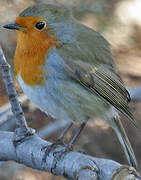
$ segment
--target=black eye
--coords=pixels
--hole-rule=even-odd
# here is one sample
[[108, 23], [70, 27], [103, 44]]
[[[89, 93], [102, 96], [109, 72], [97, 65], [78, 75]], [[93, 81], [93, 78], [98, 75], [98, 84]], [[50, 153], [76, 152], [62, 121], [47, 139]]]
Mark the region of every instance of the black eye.
[[35, 26], [38, 30], [42, 30], [45, 26], [45, 22], [38, 22]]

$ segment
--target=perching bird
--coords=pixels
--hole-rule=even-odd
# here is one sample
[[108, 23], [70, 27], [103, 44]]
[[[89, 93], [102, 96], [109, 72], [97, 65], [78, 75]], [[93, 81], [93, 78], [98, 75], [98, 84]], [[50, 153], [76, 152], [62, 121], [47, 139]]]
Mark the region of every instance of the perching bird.
[[[115, 131], [122, 145], [127, 158], [131, 166], [138, 167], [134, 153], [121, 122], [118, 113], [119, 111], [125, 115], [135, 125], [135, 121], [128, 104], [130, 100], [130, 96], [122, 81], [116, 72], [114, 62], [109, 43], [97, 32], [81, 24], [73, 18], [69, 9], [61, 5], [43, 4], [38, 4], [24, 10], [16, 19], [15, 23], [4, 25], [5, 28], [17, 30], [17, 45], [14, 60], [14, 67], [17, 78], [24, 92], [35, 105], [43, 111], [55, 117], [59, 120], [63, 119], [67, 121], [80, 123], [81, 125], [79, 129], [70, 143], [70, 147], [74, 142], [86, 123], [90, 118], [97, 117], [104, 119]], [[67, 132], [65, 131], [62, 137]]]

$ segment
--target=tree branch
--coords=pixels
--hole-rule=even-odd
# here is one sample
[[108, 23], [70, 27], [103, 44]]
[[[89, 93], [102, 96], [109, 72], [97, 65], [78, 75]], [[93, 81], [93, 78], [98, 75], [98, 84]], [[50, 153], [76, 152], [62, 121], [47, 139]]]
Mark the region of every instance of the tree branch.
[[[76, 152], [68, 152], [60, 155], [64, 148], [65, 147], [59, 146], [55, 147], [45, 158], [45, 152], [43, 147], [51, 144], [51, 143], [43, 140], [33, 133], [27, 125], [23, 112], [18, 101], [16, 91], [12, 79], [10, 72], [8, 63], [7, 63], [2, 50], [0, 47], [0, 66], [7, 91], [10, 102], [11, 103], [12, 111], [16, 118], [16, 122], [17, 128], [14, 133], [8, 132], [0, 131], [0, 148], [0, 160], [3, 161], [13, 160], [17, 162], [21, 163], [32, 168], [50, 172], [56, 175], [60, 175], [65, 177], [69, 179], [73, 179], [84, 180], [84, 179], [91, 180], [107, 180], [111, 179], [116, 180], [118, 176], [123, 170], [127, 171], [124, 176], [121, 173], [122, 178], [127, 180], [132, 179], [137, 179], [138, 174], [137, 174], [135, 169], [127, 166], [122, 166], [118, 163], [114, 161], [104, 159], [96, 158]], [[17, 144], [13, 143], [13, 138], [16, 133], [16, 138], [14, 142], [18, 142]]]
[[[6, 104], [1, 107], [0, 108], [0, 130], [4, 131], [8, 131], [14, 128], [16, 123], [16, 119], [11, 110], [11, 108], [10, 103], [8, 103]], [[48, 125], [43, 127], [37, 131], [37, 135], [42, 138], [46, 138], [51, 136], [61, 129], [65, 128], [69, 123], [69, 122], [62, 120], [59, 121], [55, 120], [49, 124]], [[22, 95], [18, 97], [19, 102], [22, 103], [23, 103], [28, 99], [26, 95], [22, 94]]]
[[141, 86], [134, 88], [127, 88], [131, 97], [131, 100], [136, 101], [138, 100], [139, 102], [141, 99]]
[[17, 127], [15, 133], [15, 138], [14, 136], [15, 142], [22, 139], [23, 138], [27, 135], [32, 135], [35, 131], [28, 127], [25, 119], [24, 114], [20, 105], [18, 101], [16, 89], [15, 89], [11, 74], [10, 70], [10, 66], [7, 62], [5, 58], [4, 54], [1, 47], [0, 48], [0, 66], [2, 73], [2, 74], [6, 88], [9, 100], [11, 105], [11, 109], [16, 118], [16, 125]]
[[[0, 108], [0, 130], [5, 131], [3, 130], [7, 131], [5, 130], [10, 130], [14, 128], [16, 123], [16, 118], [12, 112], [11, 110], [11, 106], [10, 103], [8, 103], [6, 104], [1, 107]], [[18, 97], [19, 102], [22, 103], [26, 101], [27, 100], [27, 96], [23, 94], [22, 95]]]
[[[42, 151], [43, 147], [48, 145], [51, 143], [41, 139], [36, 135], [30, 136], [27, 138], [15, 148], [13, 144], [13, 133], [11, 132], [0, 132], [0, 148], [0, 159], [4, 161], [11, 160], [21, 163], [32, 168], [53, 173], [53, 174], [67, 177], [69, 179], [77, 179], [81, 180], [85, 179], [90, 180], [95, 180], [99, 178], [99, 180], [107, 180], [111, 179], [114, 174], [121, 166], [120, 164], [114, 161], [106, 159], [94, 158], [88, 155], [85, 155], [81, 153], [75, 152], [69, 152], [61, 156], [57, 155], [64, 147], [58, 146], [50, 152], [49, 156], [47, 156], [45, 161], [43, 161], [44, 157], [44, 151]], [[130, 178], [134, 173], [135, 175], [135, 170], [128, 167], [129, 170], [130, 168], [130, 174], [129, 172]], [[87, 175], [87, 178], [83, 178], [86, 177]]]

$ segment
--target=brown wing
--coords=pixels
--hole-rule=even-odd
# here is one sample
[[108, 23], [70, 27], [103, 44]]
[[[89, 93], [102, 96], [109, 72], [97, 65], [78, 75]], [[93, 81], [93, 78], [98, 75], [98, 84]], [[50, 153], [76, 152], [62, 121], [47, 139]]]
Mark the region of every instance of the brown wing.
[[91, 91], [96, 93], [104, 99], [111, 104], [117, 109], [129, 118], [136, 127], [136, 125], [135, 120], [130, 108], [129, 109], [128, 103], [130, 100], [130, 96], [124, 85], [119, 77], [111, 66], [104, 64], [94, 66], [83, 62], [78, 60], [76, 61], [71, 62], [69, 61], [65, 62], [65, 65], [66, 69], [73, 78], [78, 81], [84, 86]]

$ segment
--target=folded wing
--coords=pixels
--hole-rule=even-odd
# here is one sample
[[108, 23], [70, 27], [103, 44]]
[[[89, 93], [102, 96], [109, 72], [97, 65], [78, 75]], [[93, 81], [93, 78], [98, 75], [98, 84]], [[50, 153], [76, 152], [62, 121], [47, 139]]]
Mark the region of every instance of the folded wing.
[[111, 104], [117, 109], [129, 118], [136, 127], [136, 125], [135, 120], [130, 108], [129, 109], [128, 103], [130, 100], [130, 96], [120, 78], [112, 67], [106, 64], [95, 65], [91, 65], [81, 61], [82, 60], [79, 60], [75, 61], [69, 61], [65, 62], [65, 65], [66, 69], [71, 76], [80, 83], [88, 89], [93, 93], [95, 93], [102, 97], [102, 98]]

